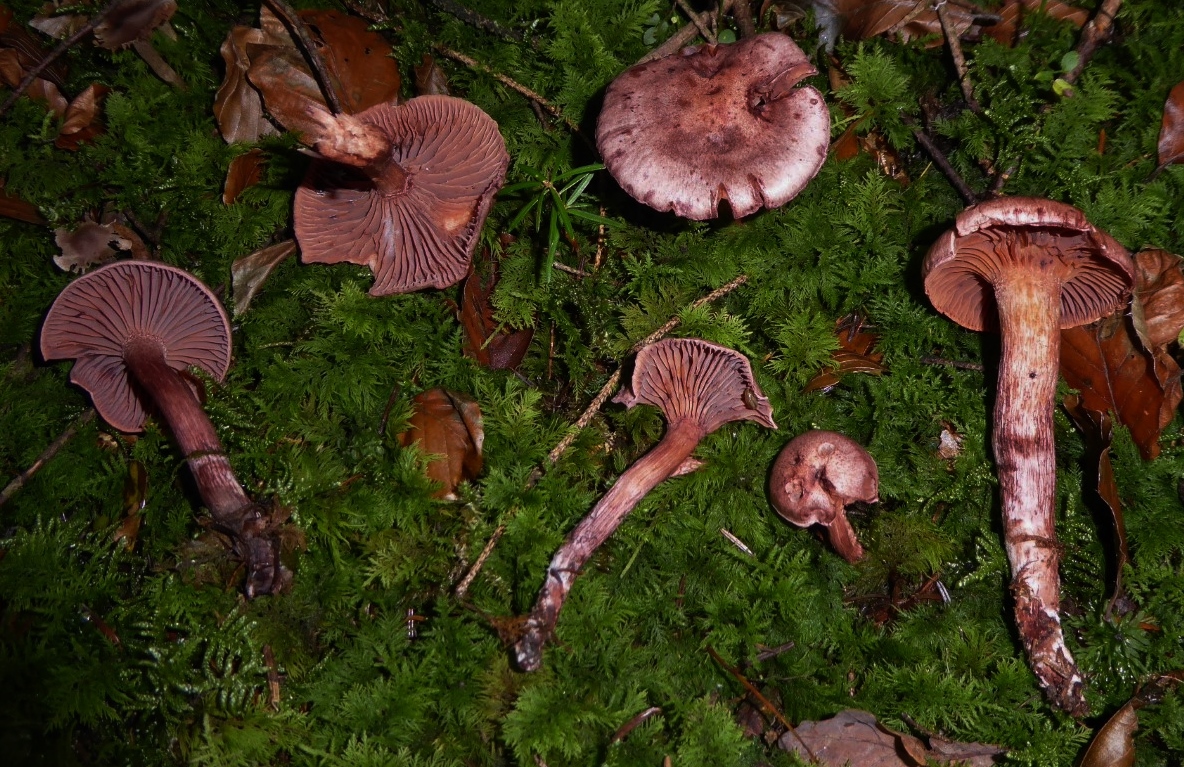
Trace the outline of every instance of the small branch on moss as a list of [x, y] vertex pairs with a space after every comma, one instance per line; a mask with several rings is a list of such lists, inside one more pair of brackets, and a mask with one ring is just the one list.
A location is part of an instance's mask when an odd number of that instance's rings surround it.
[[762, 710], [773, 718], [785, 728], [786, 732], [791, 733], [801, 746], [812, 762], [818, 762], [817, 757], [808, 746], [797, 734], [795, 728], [784, 716], [740, 671], [726, 662], [711, 645], [707, 645], [706, 649], [708, 653], [718, 664], [738, 681], [758, 702]]
[[744, 554], [751, 557], [755, 555], [753, 551], [738, 537], [725, 528], [721, 528], [720, 533], [735, 547]]
[[957, 369], [968, 370], [979, 372], [984, 372], [984, 366], [978, 363], [950, 360], [937, 357], [927, 356], [920, 359], [923, 364], [950, 367]]
[[80, 40], [87, 35], [92, 33], [109, 13], [124, 2], [124, 0], [113, 0], [73, 34], [64, 40], [25, 74], [25, 76], [0, 107], [0, 116], [6, 113], [21, 96], [43, 72]]
[[687, 0], [677, 0], [677, 4], [682, 11], [691, 19], [691, 23], [695, 25], [699, 32], [708, 43], [713, 44], [717, 43], [717, 37], [708, 27], [705, 22], [690, 6]]
[[1086, 26], [1082, 33], [1077, 49], [1078, 59], [1077, 63], [1070, 72], [1066, 73], [1063, 79], [1071, 84], [1076, 82], [1099, 47], [1109, 39], [1113, 31], [1113, 24], [1116, 16], [1122, 4], [1122, 0], [1104, 0], [1094, 17]]
[[264, 660], [267, 668], [267, 676], [269, 692], [269, 699], [268, 703], [272, 710], [277, 711], [280, 709], [281, 697], [281, 682], [277, 664], [270, 644], [264, 644], [263, 649]]
[[982, 109], [974, 94], [973, 85], [969, 78], [968, 68], [957, 31], [953, 28], [946, 5], [946, 0], [937, 0], [933, 4], [949, 48], [960, 86], [969, 109], [976, 114], [981, 114]]
[[89, 408], [80, 415], [47, 447], [30, 466], [8, 484], [0, 494], [0, 507], [9, 500], [49, 461], [75, 436], [80, 428], [90, 423], [96, 415], [94, 408]]
[[619, 728], [609, 741], [609, 747], [623, 740], [635, 729], [646, 721], [654, 716], [664, 714], [663, 710], [659, 707], [655, 706], [651, 706], [635, 716]]
[[343, 111], [326, 65], [310, 35], [307, 26], [292, 7], [284, 0], [263, 0], [274, 11], [297, 40], [321, 89], [330, 110], [334, 115], [340, 115]]
[[[685, 25], [659, 46], [648, 53], [635, 63], [641, 64], [658, 59], [677, 52], [691, 42], [699, 33], [699, 25], [706, 25], [714, 16], [713, 11], [709, 10], [697, 15], [695, 20]], [[723, 0], [721, 11], [726, 13], [732, 8], [733, 0]]]
[[733, 4], [733, 9], [732, 14], [740, 33], [740, 37], [744, 39], [750, 38], [756, 36], [756, 30], [751, 7], [751, 0], [735, 0]]
[[463, 599], [468, 590], [488, 559], [497, 543], [505, 532], [505, 525], [503, 524], [497, 527], [475, 562], [455, 589], [455, 594], [458, 599]]
[[577, 268], [568, 266], [557, 261], [556, 261], [552, 263], [552, 268], [571, 274], [580, 278], [585, 278], [591, 276], [589, 273]]
[[1000, 196], [1004, 187], [1011, 177], [1018, 171], [1018, 164], [1014, 164], [995, 176], [988, 192], [991, 197]]
[[434, 44], [432, 48], [445, 57], [451, 59], [472, 69], [486, 73], [501, 83], [540, 106], [554, 118], [563, 122], [571, 132], [582, 140], [595, 152], [595, 144], [583, 133], [578, 124], [565, 115], [559, 107], [550, 102], [542, 96], [504, 74], [497, 72], [491, 68], [460, 52], [439, 44]]
[[917, 127], [913, 127], [912, 131], [915, 139], [925, 150], [954, 187], [963, 198], [967, 205], [972, 205], [978, 202], [978, 198], [976, 194], [954, 168], [944, 154], [936, 145], [926, 132]]
[[763, 648], [757, 653], [756, 660], [759, 662], [770, 660], [794, 648], [796, 642], [790, 641], [776, 647], [771, 648], [758, 644], [757, 647]]
[[465, 23], [476, 28], [490, 33], [506, 41], [519, 43], [527, 42], [536, 47], [540, 42], [538, 37], [528, 37], [525, 33], [511, 29], [497, 21], [482, 15], [453, 0], [427, 0], [428, 4], [440, 11], [453, 16]]

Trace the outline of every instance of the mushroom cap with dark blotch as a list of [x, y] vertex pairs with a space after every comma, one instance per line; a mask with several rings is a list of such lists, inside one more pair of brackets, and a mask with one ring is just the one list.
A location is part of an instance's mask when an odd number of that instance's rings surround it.
[[294, 228], [304, 262], [331, 264], [345, 262], [368, 266], [376, 277], [369, 294], [378, 296], [452, 286], [466, 275], [473, 251], [497, 190], [504, 182], [509, 157], [496, 122], [478, 107], [464, 100], [447, 96], [420, 96], [397, 106], [382, 103], [353, 116], [378, 127], [391, 138], [391, 158], [408, 175], [401, 188], [384, 190], [363, 172], [337, 163], [315, 161], [296, 194]]
[[154, 340], [162, 345], [167, 365], [180, 372], [196, 366], [216, 380], [222, 380], [229, 368], [231, 345], [228, 315], [212, 292], [192, 275], [178, 268], [150, 261], [119, 261], [105, 265], [73, 281], [59, 295], [50, 308], [40, 334], [41, 353], [46, 360], [76, 359], [69, 379], [88, 392], [99, 415], [114, 428], [126, 432], [141, 431], [147, 414], [131, 382], [123, 358], [125, 344], [133, 340]]
[[771, 406], [754, 379], [749, 360], [743, 355], [727, 347], [698, 339], [663, 339], [644, 348], [636, 356], [632, 377], [613, 400], [630, 408], [639, 403], [659, 407], [672, 427], [676, 422], [695, 422], [706, 435], [731, 421], [750, 420], [775, 429]]
[[1094, 227], [1080, 210], [1067, 204], [1041, 198], [1013, 197], [992, 200], [967, 208], [957, 216], [954, 227], [941, 235], [928, 252], [923, 265], [925, 289], [935, 308], [956, 322], [974, 331], [998, 327], [992, 277], [1004, 268], [1026, 263], [1035, 273], [1056, 269], [1062, 276], [1060, 318], [1060, 328], [1075, 327], [1105, 317], [1124, 305], [1134, 280], [1134, 267], [1127, 250], [1107, 233]]
[[799, 435], [786, 444], [773, 464], [770, 480], [770, 500], [780, 515], [793, 524], [804, 527], [814, 524], [831, 525], [847, 504], [858, 501], [872, 504], [878, 500], [878, 468], [870, 454], [858, 443], [843, 434], [831, 431], [813, 430]]
[[766, 33], [731, 44], [699, 46], [628, 69], [608, 86], [598, 123], [597, 144], [608, 170], [627, 193], [653, 208], [697, 220], [714, 219], [725, 197], [735, 217], [747, 216], [763, 208], [779, 207], [795, 197], [818, 172], [828, 152], [830, 115], [821, 93], [811, 86], [794, 87], [800, 80], [817, 72], [807, 57], [784, 33]]

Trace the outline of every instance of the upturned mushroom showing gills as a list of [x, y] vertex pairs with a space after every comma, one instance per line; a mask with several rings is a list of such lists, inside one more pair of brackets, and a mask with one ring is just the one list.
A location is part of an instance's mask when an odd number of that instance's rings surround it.
[[817, 71], [802, 50], [783, 33], [766, 33], [731, 44], [703, 45], [629, 68], [608, 86], [597, 128], [597, 144], [609, 172], [629, 195], [653, 208], [696, 220], [715, 219], [725, 199], [736, 219], [762, 209], [779, 207], [795, 197], [820, 170], [829, 147], [829, 111], [819, 90], [800, 82]]
[[1054, 527], [1055, 467], [1053, 417], [1059, 360], [1060, 330], [1095, 321], [1123, 307], [1133, 284], [1133, 265], [1127, 252], [1115, 239], [1091, 225], [1079, 209], [1045, 198], [1000, 198], [965, 209], [930, 249], [923, 266], [925, 289], [935, 308], [959, 324], [972, 330], [999, 329], [1002, 342], [992, 434], [1003, 511], [1005, 545], [1011, 566], [1017, 626], [1032, 669], [1051, 702], [1077, 716], [1087, 713], [1082, 677], [1064, 641], [1059, 615], [1059, 551]]
[[836, 432], [815, 430], [799, 435], [786, 444], [773, 465], [770, 482], [770, 500], [780, 516], [795, 525], [802, 527], [818, 524], [826, 528], [830, 542], [837, 552], [850, 562], [858, 562], [863, 556], [863, 549], [845, 513], [845, 507], [853, 502], [874, 503], [878, 501], [878, 468], [869, 453], [854, 440]]
[[249, 598], [282, 589], [291, 575], [280, 563], [278, 538], [270, 529], [265, 515], [244, 493], [191, 384], [182, 374], [194, 366], [218, 381], [224, 378], [230, 362], [230, 326], [224, 309], [206, 286], [181, 269], [155, 262], [121, 261], [104, 265], [69, 284], [55, 300], [44, 321], [39, 344], [45, 360], [75, 359], [69, 379], [89, 393], [97, 413], [115, 429], [126, 432], [142, 432], [150, 408], [160, 413], [170, 428], [217, 529], [229, 536], [247, 571], [245, 590]]
[[748, 359], [734, 350], [698, 339], [665, 339], [638, 352], [631, 380], [613, 400], [630, 408], [640, 403], [660, 408], [668, 422], [667, 431], [660, 442], [622, 474], [618, 480], [568, 536], [551, 560], [536, 604], [527, 619], [524, 633], [514, 647], [518, 666], [527, 672], [540, 667], [543, 644], [553, 631], [564, 602], [579, 571], [645, 495], [664, 480], [696, 466], [691, 454], [702, 438], [729, 422], [748, 420], [776, 429], [770, 404], [757, 387]]
[[504, 182], [509, 157], [495, 121], [475, 105], [450, 96], [421, 96], [399, 105], [379, 104], [356, 115], [320, 113], [309, 117], [319, 120], [320, 130], [304, 138], [326, 159], [314, 161], [295, 196], [294, 227], [303, 262], [332, 264], [345, 262], [368, 266], [376, 278], [369, 294], [379, 296], [452, 286], [464, 276], [495, 194]]

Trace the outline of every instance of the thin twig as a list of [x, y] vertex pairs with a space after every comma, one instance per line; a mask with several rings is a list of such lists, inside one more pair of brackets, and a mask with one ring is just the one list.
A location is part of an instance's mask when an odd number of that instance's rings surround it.
[[1003, 188], [1013, 175], [1018, 171], [1018, 164], [1013, 164], [1005, 170], [995, 176], [989, 189], [988, 194], [992, 196], [997, 196], [1001, 195]]
[[340, 115], [343, 111], [326, 65], [310, 35], [307, 26], [292, 7], [284, 0], [265, 0], [266, 4], [280, 17], [284, 24], [296, 38], [305, 55], [308, 62], [325, 98], [328, 107], [333, 115]]
[[111, 11], [121, 4], [125, 0], [113, 0], [72, 35], [65, 39], [52, 51], [43, 58], [27, 72], [25, 76], [0, 107], [0, 116], [6, 113], [20, 97], [46, 69], [69, 50], [76, 43], [95, 29]]
[[979, 201], [977, 195], [954, 168], [944, 154], [924, 131], [914, 126], [913, 131], [914, 137], [930, 156], [935, 163], [963, 198], [967, 205], [973, 205]]
[[453, 0], [427, 0], [427, 2], [441, 12], [449, 14], [474, 27], [490, 33], [504, 40], [511, 42], [528, 42], [536, 46], [540, 43], [538, 37], [528, 37], [525, 33], [511, 29], [497, 21], [484, 16]]
[[1078, 61], [1071, 71], [1065, 74], [1063, 79], [1072, 84], [1079, 78], [1087, 64], [1100, 46], [1108, 40], [1111, 35], [1115, 18], [1122, 4], [1122, 0], [1104, 0], [1093, 19], [1087, 24], [1082, 33], [1077, 49]]
[[970, 80], [964, 53], [962, 49], [959, 37], [949, 18], [949, 12], [946, 6], [946, 0], [937, 0], [933, 4], [949, 48], [961, 89], [969, 109], [976, 114], [981, 114], [982, 109], [974, 94], [973, 85]]
[[643, 723], [654, 716], [664, 714], [663, 710], [659, 707], [655, 706], [651, 706], [635, 716], [619, 728], [609, 741], [610, 746], [623, 740], [626, 736]]
[[811, 761], [818, 762], [817, 758], [807, 744], [798, 736], [794, 727], [784, 716], [740, 671], [726, 662], [711, 645], [707, 645], [706, 650], [717, 663], [737, 680], [758, 702], [764, 712], [770, 715], [784, 727], [787, 733], [791, 733], [805, 751]]
[[[713, 12], [709, 10], [698, 15], [697, 19], [685, 25], [660, 45], [638, 60], [637, 64], [643, 64], [675, 53], [688, 44], [699, 34], [699, 24], [705, 24], [714, 18]], [[721, 10], [726, 13], [732, 6], [734, 0], [724, 0]]]
[[75, 436], [79, 429], [92, 421], [96, 414], [94, 408], [88, 408], [71, 423], [38, 457], [31, 465], [9, 483], [0, 494], [0, 506], [4, 505], [10, 499], [50, 460]]
[[690, 6], [687, 0], [677, 0], [677, 4], [688, 16], [701, 34], [708, 43], [713, 44], [717, 44], [717, 37], [708, 27], [705, 22]]
[[469, 588], [483, 567], [497, 543], [505, 532], [505, 524], [498, 526], [473, 565], [466, 574], [455, 590], [456, 597], [459, 599], [463, 598]]
[[565, 115], [561, 109], [537, 93], [504, 74], [497, 72], [491, 68], [460, 52], [439, 44], [433, 44], [433, 49], [445, 57], [492, 76], [497, 81], [537, 104], [549, 113], [552, 117], [561, 121], [577, 136], [596, 152], [595, 145], [582, 131], [578, 124]]
[[759, 663], [770, 660], [794, 648], [795, 644], [792, 640], [776, 647], [766, 647], [758, 652], [756, 659]]
[[980, 372], [984, 372], [984, 366], [978, 363], [950, 360], [937, 357], [928, 356], [922, 357], [920, 361], [924, 364], [951, 367], [957, 369], [968, 370]]
[[720, 533], [741, 552], [749, 556], [755, 556], [754, 552], [738, 537], [725, 528], [721, 528]]
[[568, 266], [557, 261], [556, 261], [551, 264], [553, 268], [573, 275], [582, 278], [591, 277], [589, 273], [577, 268]]
[[739, 29], [740, 37], [745, 39], [756, 36], [756, 31], [751, 6], [751, 0], [734, 0], [732, 15]]

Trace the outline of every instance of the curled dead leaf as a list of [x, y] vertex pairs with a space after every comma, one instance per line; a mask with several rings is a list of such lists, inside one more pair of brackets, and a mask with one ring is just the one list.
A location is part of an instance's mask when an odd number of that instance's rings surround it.
[[45, 225], [46, 221], [41, 215], [37, 207], [15, 195], [5, 191], [6, 179], [0, 177], [0, 216], [6, 217], [32, 224]]
[[833, 366], [822, 371], [809, 381], [803, 391], [808, 392], [816, 391], [829, 392], [838, 384], [842, 376], [848, 373], [860, 373], [879, 375], [885, 371], [881, 363], [882, 355], [871, 351], [879, 337], [868, 331], [863, 319], [859, 314], [853, 314], [837, 320], [835, 331], [840, 348], [832, 353]]
[[479, 364], [494, 369], [514, 369], [521, 363], [535, 334], [533, 328], [514, 330], [506, 328], [495, 322], [491, 300], [497, 280], [496, 269], [491, 265], [489, 278], [485, 282], [472, 270], [465, 280], [458, 316], [465, 332], [464, 354], [477, 360]]
[[63, 122], [54, 143], [57, 148], [76, 152], [82, 144], [92, 141], [103, 132], [104, 128], [99, 118], [100, 105], [103, 98], [111, 89], [98, 83], [93, 83], [85, 89], [68, 105], [63, 116]]
[[265, 164], [265, 158], [262, 150], [255, 148], [234, 158], [229, 165], [223, 193], [223, 204], [232, 205], [242, 191], [258, 183], [262, 176], [262, 171]]
[[405, 448], [417, 443], [420, 451], [428, 456], [427, 475], [442, 486], [433, 495], [445, 500], [456, 500], [455, 488], [463, 481], [474, 479], [483, 467], [482, 451], [484, 436], [482, 418], [478, 404], [465, 396], [438, 388], [423, 392], [413, 399], [414, 412], [409, 421], [409, 429], [399, 435], [399, 441]]
[[1079, 767], [1130, 767], [1134, 765], [1136, 756], [1133, 735], [1138, 726], [1137, 705], [1133, 699], [1120, 708], [1098, 731], [1079, 763]]
[[277, 129], [264, 116], [262, 96], [247, 80], [247, 73], [251, 65], [246, 46], [264, 44], [265, 36], [262, 30], [237, 25], [229, 32], [220, 49], [226, 68], [226, 75], [215, 97], [214, 115], [222, 136], [228, 143], [257, 141], [260, 137], [277, 133]]
[[416, 88], [417, 95], [451, 95], [446, 75], [435, 60], [436, 59], [425, 53], [422, 58], [422, 63], [414, 68]]
[[[835, 0], [835, 9], [843, 21], [841, 30], [844, 37], [855, 41], [882, 35], [904, 42], [930, 37], [929, 46], [934, 47], [944, 44], [942, 27], [933, 3], [929, 0]], [[994, 15], [970, 3], [957, 0], [947, 0], [945, 7], [952, 34], [976, 40], [985, 26], [995, 21]]]
[[1010, 47], [1015, 45], [1021, 35], [1027, 19], [1034, 14], [1040, 13], [1059, 21], [1068, 21], [1079, 28], [1085, 25], [1090, 15], [1088, 10], [1070, 5], [1062, 0], [1008, 0], [997, 10], [999, 21], [985, 29], [986, 34], [1001, 44]]
[[296, 248], [295, 240], [288, 239], [256, 251], [235, 261], [232, 266], [232, 280], [234, 303], [234, 313], [236, 317], [246, 312], [252, 299], [258, 292], [276, 266], [295, 252]]
[[1159, 168], [1184, 161], [1184, 81], [1173, 87], [1165, 104], [1158, 144]]

